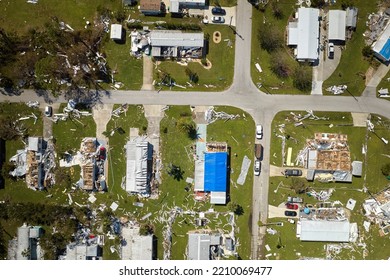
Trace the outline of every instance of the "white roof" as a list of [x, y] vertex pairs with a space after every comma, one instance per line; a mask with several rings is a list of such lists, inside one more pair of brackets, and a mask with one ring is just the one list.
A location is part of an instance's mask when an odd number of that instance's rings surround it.
[[37, 152], [39, 151], [41, 147], [40, 146], [41, 138], [37, 137], [28, 137], [28, 150]]
[[290, 22], [288, 28], [288, 45], [298, 45], [298, 29], [297, 22]]
[[349, 242], [350, 224], [348, 220], [342, 221], [313, 220], [301, 220], [300, 235], [300, 241], [313, 241], [336, 242]]
[[219, 234], [215, 234], [197, 233], [190, 233], [189, 235], [188, 246], [188, 259], [191, 260], [209, 260], [210, 258], [210, 246], [214, 245], [220, 245], [221, 240], [221, 236]]
[[346, 11], [340, 10], [330, 10], [329, 13], [328, 40], [340, 40], [345, 41], [346, 33]]
[[309, 150], [308, 154], [307, 167], [309, 169], [316, 169], [317, 157], [317, 150]]
[[176, 47], [203, 47], [204, 43], [204, 33], [186, 33], [179, 31], [155, 30], [150, 32], [151, 44], [154, 48], [155, 46]]
[[210, 203], [213, 204], [226, 204], [226, 192], [211, 192], [210, 197]]
[[174, 13], [178, 13], [179, 11], [179, 0], [171, 0], [170, 3], [170, 12]]
[[358, 9], [355, 7], [348, 7], [346, 11], [346, 26], [349, 27], [356, 27], [357, 23], [357, 19]]
[[120, 24], [112, 24], [111, 26], [110, 39], [119, 40], [123, 39], [122, 38], [122, 25]]
[[309, 8], [298, 8], [298, 16], [299, 14], [297, 29], [298, 27], [298, 35], [297, 58], [299, 60], [317, 60], [319, 56], [318, 50], [319, 48], [319, 9]]
[[372, 48], [373, 51], [380, 55], [381, 55], [381, 53], [382, 49], [386, 49], [384, 48], [390, 37], [390, 20], [383, 32], [377, 40], [377, 41], [373, 43]]
[[149, 153], [149, 145], [147, 141], [141, 140], [137, 140], [135, 141], [128, 141], [125, 147], [126, 149], [126, 158], [127, 162], [126, 169], [126, 183], [125, 190], [128, 192], [144, 193], [147, 192], [148, 186], [148, 171], [147, 164]]
[[153, 239], [152, 235], [141, 236], [139, 233], [140, 227], [133, 228], [127, 227], [122, 227], [122, 234], [123, 240], [121, 248], [121, 260], [152, 260], [153, 246]]

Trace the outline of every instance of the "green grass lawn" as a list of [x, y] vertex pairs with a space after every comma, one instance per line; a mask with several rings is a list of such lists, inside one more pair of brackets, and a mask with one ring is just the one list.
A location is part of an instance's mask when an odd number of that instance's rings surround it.
[[87, 21], [92, 22], [96, 13], [98, 6], [106, 7], [112, 11], [116, 11], [122, 8], [122, 0], [112, 0], [108, 1], [104, 0], [69, 0], [65, 1], [57, 0], [39, 0], [39, 3], [35, 4], [30, 4], [23, 0], [15, 0], [11, 1], [0, 1], [0, 9], [2, 12], [0, 16], [0, 25], [7, 31], [25, 32], [30, 28], [34, 28], [42, 26], [54, 16], [68, 24], [75, 29], [83, 29]]
[[[262, 85], [261, 90], [271, 94], [285, 93], [292, 94], [304, 94], [309, 92], [303, 92], [297, 89], [293, 85], [293, 79], [290, 77], [283, 79], [276, 76], [272, 71], [270, 67], [271, 54], [260, 47], [258, 36], [265, 24], [270, 24], [279, 30], [284, 34], [288, 23], [288, 19], [296, 7], [295, 5], [296, 1], [285, 1], [277, 3], [282, 11], [283, 15], [282, 19], [276, 19], [273, 15], [271, 4], [267, 5], [265, 12], [260, 11], [255, 8], [252, 9], [252, 31], [251, 54], [251, 64], [250, 66], [252, 79], [255, 85]], [[289, 68], [293, 69], [300, 64], [292, 57], [291, 52], [287, 46], [283, 46], [282, 50], [289, 54], [290, 59], [288, 61]], [[262, 69], [262, 73], [260, 73], [254, 65], [258, 62]]]
[[[235, 38], [233, 32], [228, 26], [216, 25], [205, 25], [203, 28], [203, 32], [210, 35], [209, 46], [209, 51], [206, 57], [210, 61], [212, 65], [211, 69], [205, 69], [199, 62], [190, 62], [188, 65], [192, 72], [198, 73], [199, 81], [191, 87], [186, 83], [190, 81], [185, 71], [186, 67], [172, 61], [164, 61], [160, 63], [154, 74], [156, 79], [158, 76], [158, 70], [160, 70], [170, 74], [178, 85], [185, 86], [187, 90], [218, 91], [228, 88], [232, 82], [234, 71], [234, 50]], [[217, 44], [213, 42], [212, 36], [215, 31], [220, 31], [222, 38], [221, 42]], [[179, 87], [173, 87], [172, 90], [183, 90]], [[230, 46], [228, 46], [228, 41], [224, 40], [230, 40]], [[167, 87], [163, 87], [163, 90], [168, 89]]]
[[[369, 62], [362, 57], [362, 50], [365, 45], [363, 33], [367, 30], [366, 24], [367, 18], [370, 13], [377, 12], [378, 9], [375, 1], [355, 0], [353, 3], [359, 10], [356, 32], [352, 36], [351, 40], [347, 40], [345, 48], [342, 52], [340, 63], [334, 72], [323, 84], [323, 93], [329, 95], [333, 94], [324, 90], [330, 86], [344, 84], [348, 86], [348, 90], [355, 96], [360, 96], [365, 87], [365, 81], [361, 75], [364, 75], [370, 66]], [[341, 8], [341, 2], [337, 1], [336, 5], [332, 6], [332, 9]]]
[[[375, 125], [375, 131], [378, 136], [372, 133], [368, 133], [367, 150], [367, 163], [361, 152], [362, 146], [365, 142], [366, 129], [362, 127], [353, 127], [351, 113], [313, 112], [320, 117], [328, 116], [330, 120], [322, 120], [316, 121], [307, 119], [303, 121], [305, 128], [301, 126], [295, 127], [294, 122], [285, 120], [291, 118], [290, 112], [281, 112], [275, 116], [272, 126], [273, 135], [271, 141], [271, 163], [280, 167], [282, 163], [281, 152], [281, 139], [275, 136], [275, 133], [280, 134], [279, 125], [285, 124], [285, 134], [291, 136], [286, 142], [286, 147], [292, 147], [294, 160], [299, 150], [303, 148], [306, 139], [313, 137], [315, 132], [327, 132], [347, 134], [352, 160], [363, 160], [363, 177], [354, 177], [352, 183], [321, 183], [317, 181], [305, 183], [317, 191], [335, 189], [331, 197], [331, 201], [339, 201], [345, 205], [350, 197], [357, 201], [354, 211], [350, 211], [350, 222], [357, 222], [360, 236], [362, 235], [367, 246], [368, 254], [365, 259], [384, 259], [388, 257], [386, 252], [381, 249], [384, 243], [389, 242], [389, 237], [379, 237], [378, 227], [374, 224], [368, 234], [364, 231], [363, 224], [364, 218], [362, 204], [364, 200], [369, 198], [368, 193], [361, 192], [365, 184], [371, 193], [376, 193], [385, 188], [390, 183], [381, 173], [380, 168], [389, 159], [382, 155], [390, 154], [389, 147], [382, 142], [378, 137], [390, 138], [389, 120], [373, 115], [371, 120]], [[312, 257], [325, 258], [324, 242], [301, 242], [295, 237], [296, 225], [288, 223], [285, 218], [273, 218], [266, 222], [284, 221], [284, 226], [271, 226], [280, 233], [275, 235], [266, 234], [266, 244], [270, 245], [271, 249], [270, 253], [277, 253], [270, 259], [297, 259], [301, 257]], [[280, 177], [270, 177], [269, 194], [269, 204], [276, 206], [285, 202], [288, 196], [295, 195], [294, 191], [290, 189], [292, 183], [291, 178]], [[355, 246], [355, 251], [344, 250], [335, 258], [344, 259], [363, 259], [362, 248]], [[317, 202], [314, 198], [302, 194], [305, 203], [313, 204]], [[283, 248], [277, 249], [279, 242], [279, 234]], [[329, 124], [335, 125], [330, 129]], [[298, 113], [304, 114], [304, 112], [293, 112]], [[366, 173], [366, 181], [364, 178]]]
[[[141, 89], [143, 82], [143, 62], [142, 58], [138, 59], [130, 55], [130, 50], [131, 42], [127, 35], [126, 37], [126, 44], [121, 44], [117, 43], [111, 40], [107, 40], [107, 41], [104, 45], [103, 50], [107, 57], [108, 63], [113, 71], [115, 71], [114, 78], [116, 82], [121, 82], [125, 85], [120, 90], [137, 90]], [[129, 34], [128, 30], [126, 34]]]

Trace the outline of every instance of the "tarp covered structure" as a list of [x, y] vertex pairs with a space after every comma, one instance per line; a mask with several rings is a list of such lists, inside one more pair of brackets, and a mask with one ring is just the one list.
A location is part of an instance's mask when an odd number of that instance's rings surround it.
[[205, 153], [205, 168], [204, 187], [204, 191], [226, 192], [227, 180], [227, 152], [215, 152], [211, 153]]

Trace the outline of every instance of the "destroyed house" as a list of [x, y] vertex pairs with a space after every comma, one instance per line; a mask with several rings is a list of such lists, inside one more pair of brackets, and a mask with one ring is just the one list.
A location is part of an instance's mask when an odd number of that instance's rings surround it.
[[385, 62], [390, 61], [390, 20], [382, 33], [379, 37], [372, 45], [372, 49], [375, 55], [376, 56], [381, 60]]
[[45, 153], [45, 142], [42, 137], [28, 137], [28, 140], [26, 156], [26, 183], [29, 188], [42, 190], [45, 186], [44, 181], [45, 174], [44, 167], [44, 162], [43, 157]]
[[158, 15], [164, 12], [164, 5], [162, 1], [160, 0], [140, 0], [140, 12], [144, 14], [145, 15]]
[[307, 151], [305, 161], [305, 166], [308, 170], [307, 175], [307, 180], [314, 180], [314, 178], [325, 181], [348, 182], [352, 182], [352, 167], [347, 135], [327, 133], [315, 133], [315, 139], [307, 139]]
[[200, 58], [204, 56], [203, 52], [204, 50], [204, 33], [191, 33], [172, 30], [153, 30], [150, 34], [150, 40], [152, 49], [150, 54], [154, 57], [167, 58], [173, 57], [174, 58]]
[[139, 138], [131, 141], [128, 141], [125, 147], [126, 149], [126, 179], [125, 190], [130, 193], [137, 193], [141, 194], [146, 195], [150, 193], [150, 185], [152, 158], [153, 149], [149, 142]]
[[222, 243], [222, 237], [220, 234], [204, 233], [189, 233], [188, 246], [188, 260], [209, 260], [216, 259], [219, 255], [219, 248]]
[[140, 227], [129, 227], [124, 226], [121, 230], [121, 234], [122, 238], [121, 244], [120, 255], [122, 260], [153, 260], [153, 235], [140, 235]]
[[304, 61], [313, 62], [318, 60], [319, 56], [319, 24], [319, 9], [309, 8], [299, 8], [298, 11], [296, 20], [289, 23], [287, 33], [287, 45], [291, 46], [295, 48], [294, 53], [298, 61]]

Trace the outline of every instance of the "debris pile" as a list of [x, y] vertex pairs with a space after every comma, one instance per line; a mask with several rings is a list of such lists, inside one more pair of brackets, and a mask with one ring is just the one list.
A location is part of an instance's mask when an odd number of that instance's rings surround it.
[[[375, 195], [371, 198], [364, 201], [363, 206], [367, 220], [372, 224], [378, 224], [379, 228], [379, 234], [382, 236], [390, 234], [390, 188], [388, 188]], [[365, 223], [365, 228], [368, 232], [369, 229], [369, 224]]]
[[81, 121], [77, 120], [82, 116], [90, 116], [93, 114], [87, 111], [80, 111], [77, 109], [76, 108], [77, 103], [73, 100], [71, 98], [68, 102], [67, 106], [63, 109], [63, 113], [53, 114], [52, 121], [56, 123], [60, 120], [62, 121], [66, 121], [69, 118], [71, 118], [79, 122]]
[[335, 95], [339, 95], [343, 93], [344, 93], [345, 90], [347, 90], [347, 85], [337, 85], [339, 86], [333, 85], [335, 86], [328, 87], [326, 90], [326, 91], [331, 92]]
[[24, 150], [18, 150], [16, 155], [14, 155], [9, 161], [15, 164], [15, 169], [9, 173], [11, 176], [18, 177], [26, 176], [26, 182], [28, 187], [34, 190], [42, 190], [55, 184], [55, 180], [53, 171], [56, 165], [55, 162], [54, 144], [50, 141], [46, 141], [41, 137], [28, 137], [28, 141]]
[[225, 122], [229, 120], [233, 120], [240, 117], [240, 115], [236, 114], [238, 115], [229, 114], [225, 112], [219, 112], [215, 111], [213, 106], [212, 106], [208, 108], [208, 109], [205, 113], [205, 120], [206, 120], [208, 124], [210, 124], [220, 119], [225, 120]]

